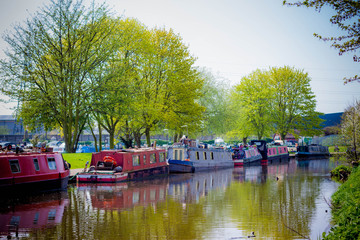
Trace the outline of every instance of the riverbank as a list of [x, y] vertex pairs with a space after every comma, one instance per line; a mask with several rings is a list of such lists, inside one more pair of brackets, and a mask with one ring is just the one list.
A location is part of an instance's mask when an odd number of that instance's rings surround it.
[[333, 226], [330, 231], [328, 235], [323, 234], [324, 239], [359, 239], [360, 235], [360, 172], [359, 168], [352, 168], [352, 172], [346, 182], [344, 182], [332, 196], [332, 212]]

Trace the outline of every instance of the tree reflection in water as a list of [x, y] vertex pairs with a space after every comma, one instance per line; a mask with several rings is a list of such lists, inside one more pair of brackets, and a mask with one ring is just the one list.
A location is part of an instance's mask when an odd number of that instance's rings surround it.
[[337, 189], [337, 184], [331, 181], [328, 173], [332, 163], [327, 160], [313, 160], [307, 163], [292, 160], [284, 163], [270, 163], [264, 166], [248, 166], [218, 171], [189, 174], [170, 175], [164, 178], [144, 181], [103, 185], [71, 185], [68, 190], [68, 204], [63, 214], [61, 222], [55, 228], [45, 229], [32, 229], [29, 238], [39, 237], [44, 238], [71, 239], [233, 239], [250, 236], [253, 231], [257, 238], [274, 239], [293, 239], [304, 238], [300, 235], [317, 238], [321, 232], [326, 230], [331, 213], [325, 213], [325, 209], [329, 209], [324, 200], [324, 196], [329, 197]]

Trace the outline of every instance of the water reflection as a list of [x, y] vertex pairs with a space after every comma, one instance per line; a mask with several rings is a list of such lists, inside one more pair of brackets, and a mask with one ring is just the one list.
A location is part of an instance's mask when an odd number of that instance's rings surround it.
[[249, 166], [219, 171], [172, 175], [164, 178], [136, 182], [96, 185], [91, 184], [71, 185], [68, 190], [68, 197], [64, 198], [67, 202], [63, 209], [62, 219], [56, 221], [55, 227], [38, 230], [33, 226], [27, 226], [32, 230], [27, 238], [88, 239], [229, 239], [246, 238], [254, 233], [256, 238], [269, 239], [298, 239], [309, 237], [316, 239], [328, 227], [330, 214], [324, 211], [330, 209], [323, 198], [329, 198], [338, 185], [329, 179], [329, 169], [334, 164], [328, 160], [314, 160], [307, 162], [299, 162], [292, 160], [287, 162], [273, 163], [261, 166]]
[[30, 236], [32, 231], [39, 229], [56, 227], [55, 226], [61, 223], [65, 208], [69, 203], [67, 192], [60, 192], [56, 193], [34, 196], [21, 196], [20, 203], [18, 198], [6, 199], [1, 199], [0, 230], [0, 237], [8, 238], [13, 237], [25, 237]]

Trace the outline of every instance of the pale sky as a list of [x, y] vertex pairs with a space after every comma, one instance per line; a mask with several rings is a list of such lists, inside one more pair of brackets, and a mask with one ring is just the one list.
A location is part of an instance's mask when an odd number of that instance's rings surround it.
[[[155, 26], [171, 28], [183, 38], [184, 43], [188, 45], [191, 52], [198, 59], [196, 65], [210, 69], [214, 74], [229, 80], [223, 84], [235, 85], [245, 76], [257, 69], [265, 69], [287, 65], [307, 72], [312, 80], [311, 87], [316, 96], [318, 111], [325, 113], [341, 112], [356, 99], [360, 99], [360, 83], [356, 82], [343, 85], [343, 77], [350, 77], [360, 73], [359, 64], [353, 62], [352, 57], [355, 53], [349, 53], [339, 57], [337, 50], [330, 48], [330, 43], [321, 41], [313, 37], [313, 33], [332, 36], [340, 34], [338, 27], [330, 25], [331, 10], [324, 9], [320, 14], [313, 9], [282, 6], [282, 0], [105, 0], [115, 15], [136, 18], [150, 28]], [[12, 29], [13, 24], [22, 22], [32, 13], [49, 0], [0, 0], [0, 33]], [[4, 104], [0, 102], [0, 115], [13, 113]], [[1, 38], [0, 43], [0, 58], [4, 58], [3, 50], [8, 46]]]

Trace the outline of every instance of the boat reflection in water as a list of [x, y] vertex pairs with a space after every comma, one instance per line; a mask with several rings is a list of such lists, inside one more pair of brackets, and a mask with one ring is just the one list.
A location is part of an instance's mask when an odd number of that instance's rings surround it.
[[146, 206], [150, 204], [154, 204], [165, 200], [168, 183], [168, 178], [160, 178], [158, 179], [143, 181], [115, 183], [86, 184], [77, 183], [78, 191], [84, 193], [87, 199], [91, 201], [91, 206], [96, 209], [113, 210], [120, 210], [133, 208], [135, 206]]
[[229, 186], [232, 180], [232, 175], [233, 169], [225, 169], [221, 170], [207, 172], [200, 172], [192, 174], [192, 173], [177, 175], [171, 175], [169, 179], [169, 188], [168, 195], [177, 200], [184, 203], [196, 202], [202, 197], [206, 196], [209, 192], [214, 190], [219, 189], [225, 190], [227, 186]]
[[273, 179], [280, 180], [286, 175], [293, 175], [297, 171], [309, 173], [314, 174], [328, 174], [330, 170], [336, 167], [335, 162], [329, 161], [329, 159], [310, 160], [304, 161], [298, 161], [293, 159], [293, 160], [282, 162], [268, 163], [267, 165], [263, 165], [239, 167], [234, 168], [233, 173], [233, 179], [237, 181], [243, 182], [248, 181], [261, 183], [265, 183], [268, 178]]
[[11, 204], [11, 199], [6, 199], [7, 204], [2, 202], [0, 210], [0, 239], [6, 236], [7, 238], [14, 237], [24, 237], [29, 235], [34, 230], [53, 227], [60, 223], [61, 223], [65, 208], [70, 203], [66, 192], [61, 192], [59, 193], [55, 193], [38, 196], [34, 196], [26, 199], [27, 203]]

